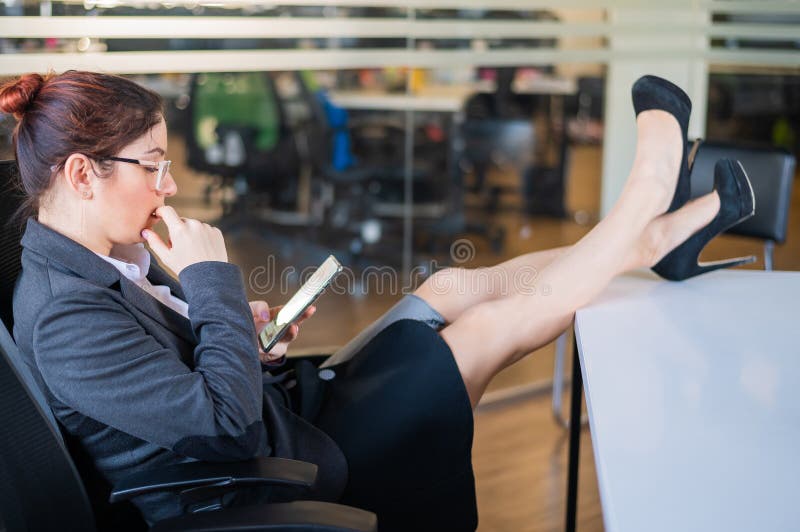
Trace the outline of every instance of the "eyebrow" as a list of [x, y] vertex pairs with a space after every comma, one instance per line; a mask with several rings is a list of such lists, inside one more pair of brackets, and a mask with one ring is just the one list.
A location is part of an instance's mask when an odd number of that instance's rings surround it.
[[159, 147], [155, 147], [143, 153], [146, 155], [151, 153], [155, 153], [164, 156], [166, 152], [161, 148]]

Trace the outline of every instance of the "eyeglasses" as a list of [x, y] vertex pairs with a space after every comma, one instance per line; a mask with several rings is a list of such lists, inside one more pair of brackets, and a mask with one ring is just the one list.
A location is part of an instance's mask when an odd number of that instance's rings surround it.
[[105, 159], [110, 160], [138, 165], [144, 167], [151, 173], [156, 173], [155, 190], [160, 192], [171, 164], [171, 160], [157, 161], [150, 161], [118, 157], [106, 157]]

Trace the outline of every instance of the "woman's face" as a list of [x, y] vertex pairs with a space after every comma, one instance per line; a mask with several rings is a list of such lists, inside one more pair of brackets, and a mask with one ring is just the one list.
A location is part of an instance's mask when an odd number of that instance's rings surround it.
[[[114, 170], [109, 178], [96, 180], [98, 186], [94, 189], [96, 223], [102, 223], [105, 227], [106, 238], [113, 244], [128, 244], [145, 241], [141, 236], [142, 229], [150, 229], [160, 220], [152, 214], [159, 207], [163, 206], [166, 197], [174, 195], [178, 189], [170, 172], [165, 176], [160, 190], [155, 189], [157, 172], [151, 168], [127, 162], [114, 162]], [[165, 161], [167, 150], [167, 130], [165, 122], [162, 120], [147, 133], [123, 149], [116, 157], [150, 161]]]

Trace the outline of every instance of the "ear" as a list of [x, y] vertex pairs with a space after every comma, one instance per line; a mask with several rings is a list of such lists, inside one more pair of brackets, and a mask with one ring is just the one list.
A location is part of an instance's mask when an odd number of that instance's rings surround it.
[[63, 172], [65, 183], [69, 189], [73, 191], [79, 196], [84, 198], [91, 197], [92, 193], [92, 186], [94, 181], [97, 177], [92, 166], [92, 162], [85, 154], [75, 153], [69, 156], [65, 163]]

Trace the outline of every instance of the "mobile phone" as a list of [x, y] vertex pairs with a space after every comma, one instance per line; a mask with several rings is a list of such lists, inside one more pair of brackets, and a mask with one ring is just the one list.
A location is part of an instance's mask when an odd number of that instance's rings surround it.
[[330, 255], [282, 308], [274, 318], [261, 331], [258, 336], [260, 345], [264, 352], [268, 353], [285, 334], [291, 325], [323, 292], [330, 284], [336, 275], [342, 270], [342, 266], [334, 256]]

